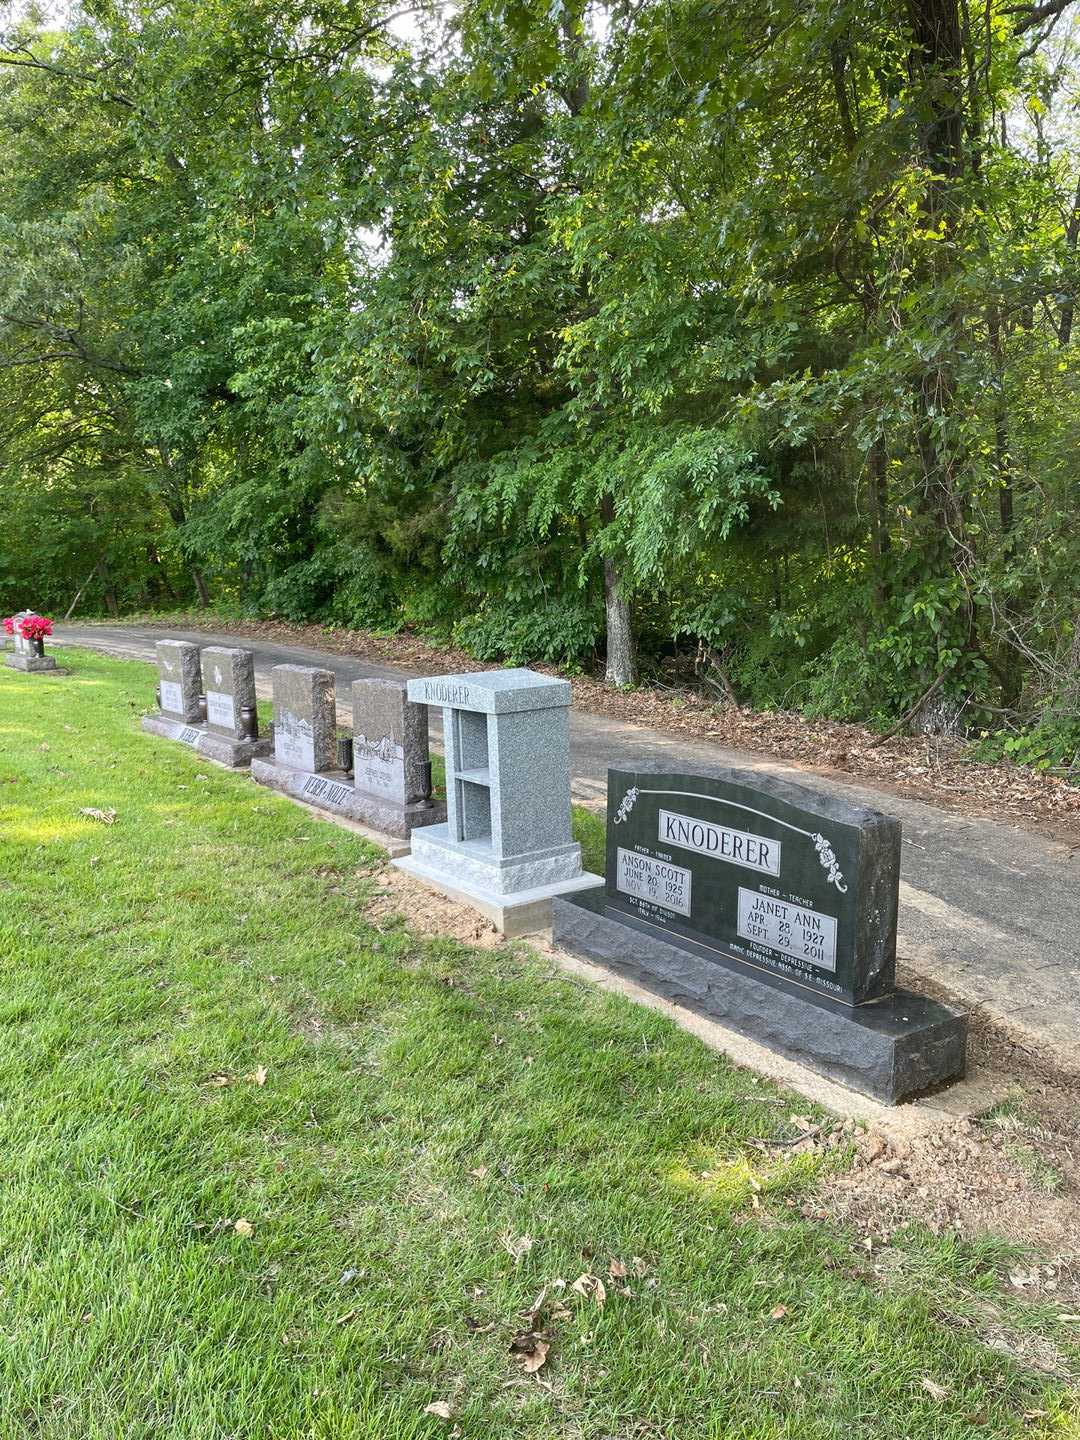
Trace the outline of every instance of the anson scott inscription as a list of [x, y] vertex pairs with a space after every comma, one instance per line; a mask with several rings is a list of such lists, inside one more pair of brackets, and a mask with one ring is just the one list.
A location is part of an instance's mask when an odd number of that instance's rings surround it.
[[860, 1005], [893, 992], [901, 828], [896, 821], [864, 807], [757, 773], [711, 769], [705, 773], [672, 772], [652, 765], [638, 770], [609, 769], [606, 911], [726, 967], [744, 966], [771, 982], [794, 984], [850, 1005]]

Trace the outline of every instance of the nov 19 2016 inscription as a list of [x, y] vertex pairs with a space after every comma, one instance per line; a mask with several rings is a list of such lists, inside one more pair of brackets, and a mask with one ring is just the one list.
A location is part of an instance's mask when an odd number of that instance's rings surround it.
[[892, 991], [895, 965], [895, 934], [899, 868], [899, 826], [884, 815], [784, 782], [719, 772], [699, 775], [661, 771], [658, 766], [645, 771], [609, 770], [609, 810], [606, 906], [637, 925], [690, 942], [701, 954], [816, 991], [848, 1004], [860, 1004]]

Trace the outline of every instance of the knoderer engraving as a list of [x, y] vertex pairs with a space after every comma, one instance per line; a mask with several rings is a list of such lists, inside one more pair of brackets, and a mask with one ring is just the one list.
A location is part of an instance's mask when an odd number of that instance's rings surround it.
[[660, 808], [658, 820], [658, 837], [662, 842], [775, 876], [780, 876], [782, 846], [781, 842]]
[[631, 785], [626, 791], [611, 821], [612, 826], [629, 822], [630, 814], [641, 795], [672, 795], [709, 801], [753, 814], [757, 814], [797, 834], [804, 836], [813, 843], [820, 864], [827, 873], [827, 881], [842, 894], [847, 893], [848, 888], [831, 844], [821, 833], [810, 831], [774, 816], [766, 815], [752, 807], [729, 800], [723, 797], [678, 790], [656, 790]]
[[424, 685], [424, 695], [425, 701], [445, 706], [461, 706], [469, 704], [470, 688], [467, 684], [452, 685], [442, 681], [434, 680], [425, 680]]

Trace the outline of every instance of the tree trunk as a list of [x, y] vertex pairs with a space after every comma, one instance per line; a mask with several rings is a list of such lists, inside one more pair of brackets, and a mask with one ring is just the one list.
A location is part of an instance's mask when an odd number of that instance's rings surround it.
[[[614, 558], [605, 555], [603, 566], [606, 619], [606, 682], [613, 685], [624, 686], [636, 683], [636, 660], [630, 603], [624, 593], [619, 568]], [[605, 495], [601, 502], [601, 519], [606, 526], [614, 520], [614, 503], [611, 495]]]
[[606, 683], [619, 686], [633, 685], [636, 681], [636, 667], [630, 605], [622, 590], [616, 566], [611, 557], [604, 557], [604, 577], [606, 616]]
[[192, 563], [190, 570], [192, 578], [196, 591], [200, 608], [208, 608], [210, 604], [210, 594], [205, 578], [200, 568]]
[[874, 564], [874, 588], [875, 602], [879, 611], [883, 611], [888, 603], [891, 589], [889, 569], [891, 542], [888, 520], [888, 481], [887, 458], [884, 441], [880, 437], [874, 441], [868, 458], [871, 525], [871, 547]]
[[[1070, 275], [1067, 297], [1062, 306], [1060, 315], [1059, 332], [1060, 345], [1064, 348], [1070, 345], [1075, 309], [1075, 298], [1072, 292], [1073, 279]], [[1080, 233], [1080, 181], [1077, 189], [1066, 229], [1065, 244], [1067, 254], [1071, 263], [1075, 254]]]
[[101, 559], [95, 568], [102, 583], [105, 602], [110, 615], [116, 618], [119, 614], [119, 606], [109, 570], [105, 562]]

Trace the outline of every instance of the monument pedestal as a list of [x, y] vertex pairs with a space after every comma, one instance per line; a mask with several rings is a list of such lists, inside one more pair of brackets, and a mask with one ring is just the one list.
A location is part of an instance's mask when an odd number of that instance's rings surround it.
[[963, 1076], [965, 1065], [967, 1017], [927, 997], [900, 990], [866, 1003], [851, 1006], [763, 971], [759, 979], [742, 961], [711, 952], [685, 937], [655, 933], [607, 908], [602, 882], [584, 893], [552, 901], [552, 937], [563, 949], [622, 974], [667, 999], [694, 1009], [790, 1058], [890, 1105]]
[[56, 662], [53, 657], [46, 655], [41, 656], [16, 652], [7, 656], [5, 663], [9, 668], [24, 672], [40, 672], [57, 670]]
[[190, 725], [159, 713], [143, 716], [140, 727], [146, 732], [187, 745], [203, 756], [227, 768], [246, 768], [256, 757], [268, 754], [271, 747], [270, 738], [237, 740], [212, 733], [200, 725]]
[[339, 769], [317, 772], [287, 764], [275, 758], [253, 760], [251, 772], [255, 781], [305, 803], [341, 816], [398, 839], [406, 839], [419, 827], [438, 825], [445, 820], [446, 807], [434, 799], [426, 804], [398, 805], [381, 797], [371, 795], [354, 787], [347, 773]]
[[598, 876], [580, 870], [580, 846], [574, 842], [494, 860], [488, 843], [453, 840], [446, 823], [412, 835], [411, 853], [393, 861], [396, 867], [440, 893], [478, 909], [504, 934], [511, 937], [539, 932], [551, 925], [551, 899], [602, 884]]

